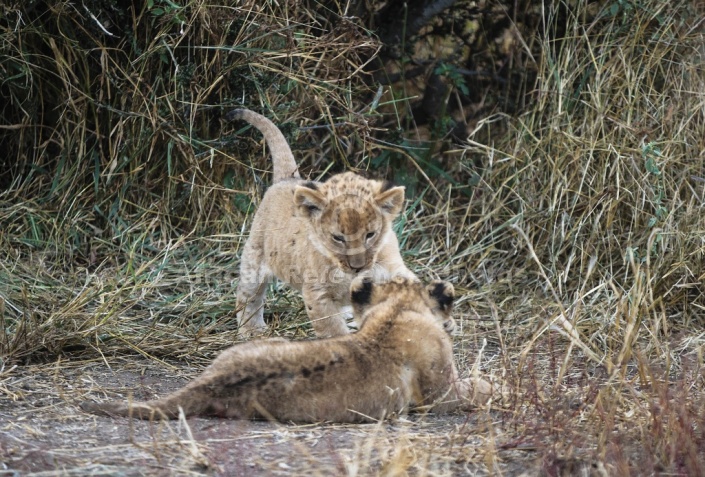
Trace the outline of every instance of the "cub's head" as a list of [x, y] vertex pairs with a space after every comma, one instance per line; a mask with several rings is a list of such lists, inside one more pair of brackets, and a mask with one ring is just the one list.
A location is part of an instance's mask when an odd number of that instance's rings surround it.
[[313, 239], [317, 249], [336, 261], [344, 271], [355, 273], [369, 269], [375, 261], [378, 252], [387, 238], [391, 223], [402, 209], [404, 200], [404, 188], [394, 186], [387, 182], [366, 179], [354, 173], [344, 173], [334, 176], [325, 183], [308, 182], [297, 186], [294, 192], [294, 199], [300, 216], [304, 217], [311, 222], [314, 232]]
[[362, 275], [355, 278], [351, 284], [351, 299], [355, 318], [362, 329], [368, 313], [377, 307], [388, 305], [390, 312], [401, 309], [414, 311], [427, 316], [431, 316], [449, 335], [455, 328], [455, 322], [451, 315], [454, 298], [454, 288], [451, 283], [439, 280], [435, 280], [427, 285], [412, 279], [396, 277], [389, 281], [381, 283], [374, 283], [370, 277]]

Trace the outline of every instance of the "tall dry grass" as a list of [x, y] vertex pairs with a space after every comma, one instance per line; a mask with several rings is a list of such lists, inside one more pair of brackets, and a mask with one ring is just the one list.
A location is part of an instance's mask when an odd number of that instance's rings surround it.
[[[3, 95], [5, 100], [0, 137], [5, 155], [0, 170], [0, 247], [3, 251], [0, 294], [5, 305], [2, 353], [9, 358], [35, 358], [77, 346], [101, 348], [109, 342], [151, 354], [182, 352], [180, 340], [208, 339], [214, 330], [234, 330], [234, 284], [237, 280], [239, 248], [246, 235], [247, 218], [257, 201], [270, 166], [256, 134], [249, 133], [257, 142], [248, 141], [239, 126], [222, 122], [222, 112], [241, 105], [267, 113], [282, 127], [294, 147], [308, 149], [299, 160], [308, 171], [313, 157], [343, 141], [340, 137], [331, 141], [326, 127], [299, 131], [297, 125], [346, 118], [344, 132], [354, 141], [367, 135], [367, 125], [356, 119], [362, 106], [357, 98], [368, 89], [360, 70], [379, 46], [373, 37], [352, 18], [333, 24], [304, 4], [276, 6], [237, 2], [213, 5], [199, 1], [184, 4], [157, 1], [140, 4], [83, 4], [51, 0], [43, 11], [40, 6], [15, 4], [3, 7]], [[331, 5], [331, 17], [342, 13]], [[174, 344], [163, 349], [162, 339]]]
[[[644, 3], [638, 7], [620, 2], [606, 5], [589, 24], [580, 21], [581, 8], [569, 22], [564, 40], [543, 42], [534, 106], [519, 118], [486, 118], [470, 141], [458, 166], [471, 170], [481, 160], [482, 185], [477, 187], [466, 222], [471, 244], [484, 244], [488, 253], [475, 268], [478, 281], [507, 281], [510, 288], [529, 283], [531, 292], [551, 305], [546, 317], [569, 334], [578, 331], [587, 352], [609, 367], [628, 362], [636, 340], [660, 356], [663, 338], [703, 325], [704, 295], [705, 168], [703, 161], [705, 148], [703, 26], [694, 4], [684, 2], [674, 5]], [[507, 132], [498, 139], [491, 132], [500, 122]], [[488, 144], [475, 140], [483, 131], [494, 140]], [[552, 11], [546, 11], [545, 22], [550, 25]]]
[[[705, 469], [701, 428], [705, 415], [701, 406], [705, 296], [705, 65], [702, 6], [685, 1], [674, 4], [607, 2], [590, 22], [582, 21], [590, 6], [580, 2], [568, 19], [565, 39], [542, 42], [533, 106], [519, 117], [492, 116], [481, 121], [454, 168], [482, 176], [465, 213], [466, 200], [458, 197], [450, 208], [456, 218], [441, 226], [455, 245], [449, 257], [465, 256], [471, 273], [467, 284], [479, 287], [470, 303], [473, 316], [494, 318], [480, 327], [499, 344], [500, 376], [510, 383], [509, 402], [520, 445], [534, 445], [543, 450], [547, 474], [562, 472], [562, 456], [579, 454], [578, 448], [607, 462], [615, 474], [673, 471], [695, 476]], [[548, 7], [543, 18], [547, 25], [559, 17]], [[448, 269], [461, 270], [463, 265], [449, 259]]]

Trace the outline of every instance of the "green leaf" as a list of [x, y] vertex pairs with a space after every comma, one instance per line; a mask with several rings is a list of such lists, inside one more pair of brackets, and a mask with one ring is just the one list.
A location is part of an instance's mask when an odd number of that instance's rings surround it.
[[662, 173], [661, 172], [658, 167], [656, 163], [652, 157], [648, 157], [645, 162], [645, 167], [648, 172], [658, 176]]
[[235, 180], [235, 173], [233, 169], [228, 169], [224, 175], [223, 180], [223, 186], [228, 189], [232, 189], [234, 188]]
[[610, 8], [610, 15], [611, 17], [615, 17], [619, 12], [620, 8], [620, 5], [617, 3], [613, 3]]

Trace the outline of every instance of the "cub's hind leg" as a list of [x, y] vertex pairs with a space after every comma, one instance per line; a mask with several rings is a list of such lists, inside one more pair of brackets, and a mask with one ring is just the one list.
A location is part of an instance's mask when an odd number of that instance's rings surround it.
[[419, 388], [425, 390], [423, 400], [425, 405], [431, 404], [434, 412], [441, 413], [450, 412], [456, 410], [466, 410], [486, 404], [492, 394], [492, 387], [491, 383], [479, 377], [460, 379], [458, 371], [454, 363], [452, 344], [447, 335], [438, 329], [436, 336], [428, 335], [424, 336], [424, 354], [419, 356], [423, 359], [417, 366], [419, 370]]
[[255, 334], [266, 329], [263, 314], [264, 302], [267, 286], [272, 281], [273, 276], [263, 259], [261, 249], [257, 250], [248, 241], [245, 245], [241, 259], [240, 277], [237, 289], [237, 301], [239, 310], [237, 316], [240, 332], [250, 334]]

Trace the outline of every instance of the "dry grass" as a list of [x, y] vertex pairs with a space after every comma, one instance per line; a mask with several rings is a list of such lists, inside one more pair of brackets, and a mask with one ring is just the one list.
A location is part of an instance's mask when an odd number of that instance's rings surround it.
[[[199, 1], [177, 8], [120, 16], [117, 9], [90, 12], [68, 2], [49, 2], [52, 22], [19, 6], [3, 6], [1, 59], [3, 107], [0, 142], [6, 155], [0, 162], [0, 455], [6, 466], [49, 475], [184, 474], [241, 472], [367, 475], [448, 475], [461, 472], [562, 475], [705, 474], [703, 347], [705, 339], [705, 43], [702, 5], [696, 2], [618, 1], [589, 6], [582, 1], [544, 6], [540, 25], [513, 27], [509, 49], [522, 67], [537, 73], [523, 112], [510, 116], [499, 110], [478, 120], [465, 144], [416, 142], [418, 132], [394, 133], [397, 124], [406, 124], [413, 100], [388, 87], [379, 98], [362, 69], [380, 47], [355, 18], [339, 19], [346, 5], [330, 4], [330, 11], [293, 2], [211, 5]], [[370, 170], [377, 175], [417, 177], [399, 233], [408, 262], [421, 276], [449, 278], [461, 293], [457, 311], [463, 333], [455, 341], [460, 367], [468, 374], [477, 361], [503, 391], [490, 410], [443, 420], [430, 417], [373, 426], [296, 426], [192, 420], [156, 430], [145, 423], [116, 422], [116, 443], [103, 423], [77, 413], [74, 403], [92, 394], [162, 393], [177, 386], [169, 378], [196, 372], [217, 352], [237, 340], [234, 293], [241, 247], [270, 166], [256, 135], [220, 121], [221, 111], [240, 104], [264, 112], [283, 127], [306, 174], [316, 177], [350, 167]], [[275, 334], [299, 339], [310, 334], [299, 296], [279, 286], [266, 302]], [[540, 32], [566, 29], [562, 40], [541, 37]], [[429, 150], [443, 175], [429, 167]], [[234, 448], [243, 461], [225, 459]], [[374, 162], [383, 152], [397, 159]]]

